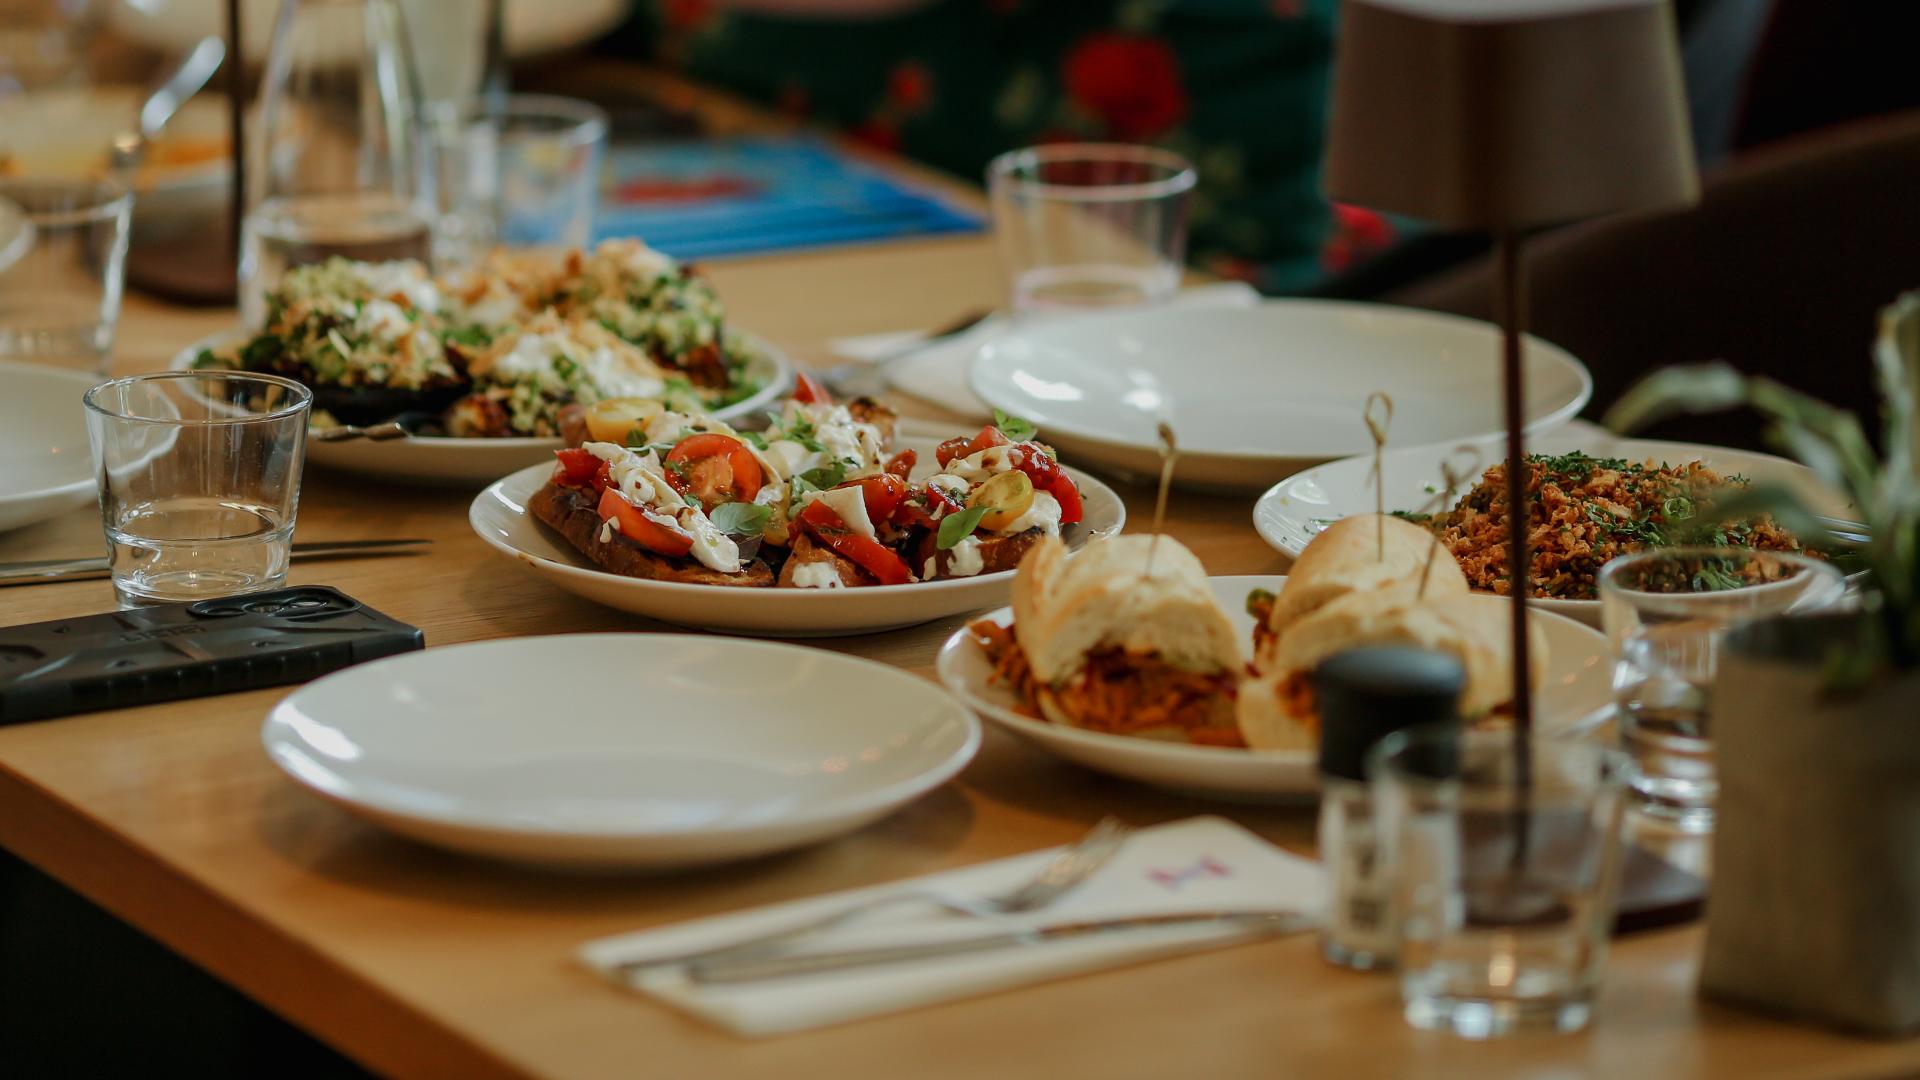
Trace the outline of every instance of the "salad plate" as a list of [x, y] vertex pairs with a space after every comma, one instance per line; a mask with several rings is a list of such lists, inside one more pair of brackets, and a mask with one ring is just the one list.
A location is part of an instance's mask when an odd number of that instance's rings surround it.
[[[1027, 419], [1045, 429], [1056, 446], [1077, 460], [1143, 476], [1157, 475], [1160, 461], [1156, 431], [1162, 419], [1172, 424], [1181, 448], [1175, 483], [1202, 489], [1256, 491], [1303, 468], [1372, 448], [1361, 412], [1370, 393], [1388, 391], [1396, 404], [1390, 432], [1395, 444], [1497, 440], [1502, 432], [1498, 332], [1491, 324], [1447, 315], [1376, 304], [1274, 299], [1246, 308], [1172, 307], [1043, 321], [1013, 328], [983, 345], [972, 361], [968, 378], [973, 392], [990, 406]], [[1547, 430], [1576, 415], [1591, 395], [1591, 378], [1579, 361], [1557, 346], [1529, 337], [1526, 347], [1528, 431]]]
[[81, 397], [100, 380], [91, 374], [31, 364], [0, 363], [0, 532], [43, 521], [93, 501], [96, 488]]
[[[481, 539], [531, 572], [565, 590], [613, 608], [685, 626], [743, 634], [791, 637], [852, 635], [911, 626], [1005, 602], [1013, 570], [903, 584], [831, 589], [805, 588], [761, 588], [655, 580], [612, 573], [596, 568], [530, 512], [527, 504], [555, 472], [550, 462], [525, 468], [490, 485], [476, 497], [469, 510], [469, 522]], [[1127, 519], [1123, 501], [1111, 487], [1070, 466], [1063, 469], [1080, 489], [1085, 516], [1080, 523], [1064, 526], [1060, 535], [1073, 550], [1097, 537], [1118, 533]], [[916, 451], [915, 480], [937, 472], [935, 439], [907, 435], [896, 440], [896, 449]]]
[[[993, 680], [993, 663], [969, 631], [963, 628], [948, 638], [935, 660], [939, 679], [976, 714], [1054, 755], [1099, 772], [1189, 795], [1242, 802], [1293, 802], [1313, 797], [1318, 789], [1316, 752], [1309, 750], [1253, 750], [1198, 745], [1084, 730], [1036, 719], [1019, 711], [1021, 700], [1010, 688]], [[1542, 731], [1567, 732], [1585, 729], [1611, 700], [1611, 672], [1607, 642], [1602, 634], [1573, 620], [1545, 611], [1533, 614], [1545, 635], [1549, 652], [1547, 668], [1536, 690], [1536, 706]], [[1217, 576], [1209, 579], [1218, 600], [1231, 617], [1244, 650], [1250, 652], [1255, 618], [1246, 611], [1247, 596], [1256, 589], [1279, 593], [1287, 582], [1284, 575]], [[1000, 608], [982, 617], [1004, 626], [1013, 622], [1012, 608]], [[1476, 602], [1505, 603], [1498, 597], [1475, 597]]]
[[[455, 851], [538, 865], [594, 869], [669, 869], [765, 855], [842, 835], [892, 812], [950, 779], [972, 759], [981, 738], [977, 721], [938, 686], [887, 665], [815, 649], [713, 637], [626, 633], [529, 637], [434, 648], [358, 665], [314, 681], [277, 703], [265, 721], [261, 738], [269, 758], [299, 785], [384, 828]], [[564, 688], [566, 707], [556, 708], [555, 688]]]
[[[1683, 466], [1697, 462], [1721, 476], [1784, 484], [1798, 492], [1816, 511], [1844, 521], [1853, 514], [1847, 503], [1823, 486], [1812, 471], [1797, 463], [1768, 454], [1700, 444], [1621, 438], [1584, 422], [1529, 440], [1528, 453], [1558, 458], [1579, 453], [1593, 458]], [[1254, 505], [1253, 522], [1263, 540], [1289, 558], [1296, 558], [1329, 523], [1349, 515], [1374, 512], [1376, 501], [1369, 479], [1373, 456], [1369, 453], [1322, 465], [1287, 478], [1267, 490]], [[1456, 469], [1471, 466], [1458, 494], [1464, 496], [1488, 468], [1503, 459], [1503, 447], [1490, 445], [1465, 454], [1452, 444], [1391, 448], [1383, 454], [1384, 506], [1390, 512], [1433, 512], [1441, 510], [1442, 463], [1451, 462]], [[1533, 601], [1539, 608], [1598, 627], [1601, 613], [1598, 599], [1540, 598]]]
[[[309, 439], [306, 453], [309, 463], [383, 479], [430, 486], [473, 487], [532, 464], [551, 461], [553, 453], [564, 445], [559, 436], [466, 438], [413, 436], [381, 441], [358, 439], [325, 442]], [[733, 331], [755, 354], [745, 373], [759, 386], [751, 396], [709, 412], [716, 419], [745, 422], [777, 404], [791, 388], [794, 368], [787, 356], [775, 346], [748, 332]], [[203, 351], [233, 346], [248, 336], [237, 328], [211, 335], [186, 347], [173, 357], [170, 367], [175, 370], [189, 370]]]

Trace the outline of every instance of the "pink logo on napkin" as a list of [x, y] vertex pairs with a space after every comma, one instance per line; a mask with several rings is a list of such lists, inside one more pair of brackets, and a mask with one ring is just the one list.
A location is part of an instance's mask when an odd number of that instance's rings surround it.
[[1206, 855], [1197, 860], [1192, 866], [1176, 871], [1157, 869], [1148, 872], [1149, 879], [1172, 891], [1177, 891], [1188, 881], [1202, 878], [1231, 876], [1231, 867], [1210, 855]]

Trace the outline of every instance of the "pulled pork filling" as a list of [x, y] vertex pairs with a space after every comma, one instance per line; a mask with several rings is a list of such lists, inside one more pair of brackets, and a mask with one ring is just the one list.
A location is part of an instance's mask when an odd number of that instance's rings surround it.
[[[1200, 674], [1175, 668], [1154, 655], [1143, 655], [1110, 648], [1090, 653], [1083, 669], [1050, 691], [1057, 707], [1082, 728], [1111, 734], [1161, 736], [1175, 735], [1195, 744], [1242, 748], [1246, 747], [1234, 717], [1233, 702], [1237, 687], [1233, 673]], [[1032, 672], [1010, 629], [982, 619], [969, 627], [994, 665], [993, 681], [1006, 684], [1021, 695], [1024, 715], [1039, 717], [1038, 696], [1044, 688]]]

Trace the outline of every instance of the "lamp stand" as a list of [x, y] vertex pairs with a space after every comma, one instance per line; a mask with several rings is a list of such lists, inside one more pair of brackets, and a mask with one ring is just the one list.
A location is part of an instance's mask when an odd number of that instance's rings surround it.
[[[1526, 306], [1521, 238], [1515, 230], [1503, 229], [1495, 234], [1496, 278], [1494, 309], [1503, 344], [1503, 384], [1506, 436], [1506, 479], [1509, 523], [1508, 556], [1509, 595], [1512, 607], [1511, 636], [1513, 687], [1513, 723], [1523, 738], [1532, 734], [1533, 722], [1527, 613], [1530, 584], [1530, 563], [1527, 542], [1530, 525], [1530, 507], [1526, 499], [1525, 444], [1525, 387], [1523, 357], [1523, 319]], [[1523, 778], [1527, 766], [1524, 757], [1519, 763]]]
[[228, 120], [230, 144], [230, 177], [231, 185], [229, 205], [231, 252], [237, 285], [238, 267], [242, 243], [242, 222], [245, 215], [247, 170], [244, 136], [245, 119], [244, 86], [244, 72], [245, 58], [242, 49], [242, 20], [240, 0], [227, 0], [225, 5], [226, 65], [224, 84], [228, 99]]

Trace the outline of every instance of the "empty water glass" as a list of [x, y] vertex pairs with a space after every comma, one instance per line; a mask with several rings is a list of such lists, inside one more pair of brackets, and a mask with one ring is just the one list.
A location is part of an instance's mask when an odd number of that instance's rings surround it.
[[1058, 144], [1012, 151], [993, 159], [987, 171], [996, 238], [1009, 286], [1009, 309], [1018, 316], [1148, 305], [1169, 301], [1179, 289], [1186, 249], [1188, 197], [1198, 178], [1192, 165], [1175, 153], [1147, 146], [1116, 144]]
[[94, 179], [0, 179], [0, 273], [0, 359], [50, 364], [104, 374], [117, 327], [124, 282], [131, 195], [115, 184]]
[[1603, 623], [1615, 653], [1614, 695], [1621, 742], [1637, 766], [1632, 782], [1641, 812], [1687, 832], [1711, 829], [1718, 788], [1707, 720], [1720, 640], [1732, 624], [1757, 617], [1816, 610], [1836, 602], [1845, 592], [1844, 576], [1828, 561], [1803, 555], [1715, 546], [1660, 549], [1616, 558], [1604, 567], [1598, 579]]
[[114, 380], [92, 388], [84, 397], [114, 587], [121, 606], [211, 598], [284, 585], [290, 555], [312, 395], [303, 385], [277, 376], [221, 372], [167, 372]]
[[1453, 725], [1410, 729], [1390, 735], [1370, 754], [1382, 863], [1391, 882], [1404, 1016], [1415, 1027], [1481, 1038], [1528, 1030], [1576, 1031], [1588, 1022], [1601, 978], [1617, 901], [1627, 760], [1618, 751], [1583, 741], [1531, 737], [1509, 730], [1464, 731]]

